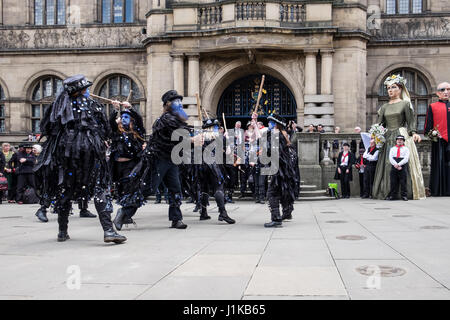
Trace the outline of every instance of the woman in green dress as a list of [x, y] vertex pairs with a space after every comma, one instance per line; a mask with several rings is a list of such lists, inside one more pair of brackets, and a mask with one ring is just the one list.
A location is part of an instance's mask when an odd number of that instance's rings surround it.
[[414, 111], [409, 97], [409, 93], [406, 87], [406, 79], [398, 75], [394, 75], [387, 78], [383, 85], [387, 86], [390, 102], [386, 103], [379, 109], [377, 122], [388, 129], [385, 135], [386, 141], [380, 151], [379, 158], [376, 169], [373, 188], [373, 196], [377, 199], [386, 199], [390, 191], [390, 171], [392, 166], [389, 161], [389, 151], [396, 143], [395, 139], [398, 135], [402, 135], [406, 137], [405, 145], [409, 148], [410, 154], [408, 177], [407, 183], [408, 187], [408, 198], [416, 200], [425, 198], [425, 190], [421, 167], [415, 142], [420, 142], [421, 138], [416, 132], [416, 123], [414, 115]]

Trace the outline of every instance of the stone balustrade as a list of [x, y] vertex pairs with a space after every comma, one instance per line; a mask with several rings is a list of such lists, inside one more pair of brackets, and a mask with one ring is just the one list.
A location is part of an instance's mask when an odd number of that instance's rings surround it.
[[[297, 133], [298, 137], [298, 151], [300, 172], [303, 181], [308, 185], [315, 185], [324, 189], [327, 187], [328, 183], [333, 182], [336, 167], [335, 160], [338, 156], [339, 152], [343, 150], [342, 146], [345, 141], [352, 146], [352, 140], [355, 147], [356, 145], [356, 156], [358, 157], [359, 144], [362, 137], [358, 134], [335, 134], [327, 133], [323, 134], [315, 133]], [[421, 143], [416, 144], [422, 169], [425, 185], [427, 188], [429, 184], [431, 157], [431, 141], [425, 138]], [[359, 196], [359, 180], [357, 170], [353, 170], [353, 180], [351, 186], [352, 195]]]

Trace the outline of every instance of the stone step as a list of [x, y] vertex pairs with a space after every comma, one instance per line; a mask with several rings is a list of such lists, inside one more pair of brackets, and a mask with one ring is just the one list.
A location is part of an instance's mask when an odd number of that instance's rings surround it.
[[301, 185], [300, 188], [301, 191], [314, 191], [318, 190], [318, 187], [315, 185]]
[[301, 189], [300, 196], [301, 197], [311, 197], [326, 196], [328, 195], [326, 191], [327, 190], [311, 190], [305, 191]]
[[304, 201], [319, 201], [330, 200], [334, 200], [336, 199], [328, 196], [317, 196], [315, 197], [300, 197], [297, 201], [303, 202]]

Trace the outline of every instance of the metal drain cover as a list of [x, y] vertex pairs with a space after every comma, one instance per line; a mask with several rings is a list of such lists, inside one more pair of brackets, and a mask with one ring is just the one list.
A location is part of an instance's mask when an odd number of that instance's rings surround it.
[[437, 230], [441, 229], [448, 229], [448, 227], [442, 226], [424, 226], [420, 228], [423, 229]]
[[350, 240], [354, 241], [359, 240], [363, 240], [367, 239], [366, 237], [357, 235], [343, 235], [345, 236], [340, 236], [336, 237], [337, 239], [342, 240]]
[[347, 221], [341, 220], [329, 220], [331, 221], [326, 221], [326, 223], [332, 223], [336, 224], [341, 223], [347, 223]]
[[390, 266], [380, 265], [372, 265], [368, 266], [364, 266], [356, 268], [356, 271], [363, 275], [367, 276], [378, 275], [382, 277], [395, 277], [402, 276], [406, 274], [406, 270], [402, 269], [402, 268]]

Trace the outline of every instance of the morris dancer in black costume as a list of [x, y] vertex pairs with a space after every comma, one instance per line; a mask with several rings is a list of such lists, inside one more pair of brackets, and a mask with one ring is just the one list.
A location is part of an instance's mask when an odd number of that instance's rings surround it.
[[[132, 108], [131, 104], [127, 102], [123, 102], [124, 110], [120, 112], [120, 117], [117, 111], [112, 112], [110, 119], [110, 124], [112, 131], [112, 139], [110, 159], [112, 165], [113, 181], [116, 183], [118, 202], [122, 207], [118, 211], [114, 220], [114, 224], [117, 230], [121, 230], [124, 223], [125, 224], [135, 223], [132, 218], [136, 212], [145, 202], [141, 187], [142, 183], [141, 179], [144, 174], [145, 167], [142, 161], [145, 147], [145, 130], [141, 115]], [[116, 101], [112, 104], [116, 110], [120, 109], [120, 103]]]
[[51, 199], [56, 199], [55, 210], [58, 214], [59, 233], [57, 239], [61, 242], [70, 239], [68, 232], [68, 219], [73, 201], [89, 199], [94, 196], [95, 204], [104, 233], [104, 241], [118, 243], [126, 242], [126, 237], [117, 234], [113, 227], [111, 216], [113, 209], [110, 191], [110, 175], [106, 161], [106, 142], [111, 132], [104, 111], [104, 107], [90, 98], [88, 89], [93, 83], [86, 80], [84, 76], [79, 75], [63, 80], [64, 90], [60, 93], [51, 107], [47, 109], [41, 123], [42, 136], [47, 138], [35, 169], [42, 176], [42, 194], [46, 194]]
[[[278, 115], [274, 114], [268, 117], [269, 123], [269, 128], [267, 140], [268, 150], [272, 153], [278, 150], [279, 158], [279, 166], [277, 171], [271, 177], [267, 192], [270, 211], [271, 211], [271, 222], [264, 224], [265, 227], [280, 227], [285, 219], [289, 220], [292, 219], [292, 212], [294, 208], [296, 180], [295, 164], [295, 152], [291, 145], [289, 137], [286, 131], [287, 124], [283, 118]], [[275, 144], [271, 144], [271, 134], [276, 136]], [[283, 215], [280, 215], [280, 203], [281, 203]]]
[[[225, 178], [224, 169], [223, 165], [218, 164], [214, 162], [208, 165], [203, 158], [203, 162], [198, 173], [201, 189], [201, 198], [200, 220], [207, 220], [211, 218], [207, 213], [209, 194], [213, 194], [218, 207], [219, 213], [218, 220], [227, 222], [229, 224], [234, 224], [235, 220], [229, 217], [225, 208], [225, 196], [224, 192]], [[204, 141], [203, 150], [209, 146], [214, 140], [219, 138], [219, 123], [217, 119], [209, 119], [204, 121], [202, 128], [204, 129]], [[217, 150], [213, 149], [212, 154], [208, 154], [213, 160], [217, 151], [222, 152], [223, 150]]]

